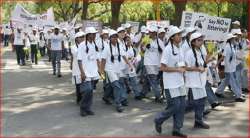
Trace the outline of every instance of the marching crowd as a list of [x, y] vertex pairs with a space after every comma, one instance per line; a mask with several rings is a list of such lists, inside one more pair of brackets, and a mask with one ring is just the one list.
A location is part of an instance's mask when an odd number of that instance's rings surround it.
[[[10, 35], [8, 28], [3, 28], [3, 32], [7, 32], [9, 36], [2, 36], [5, 41], [4, 45], [8, 45], [7, 38], [13, 43], [13, 47], [16, 51], [17, 63], [22, 66], [26, 65], [26, 61], [31, 58], [32, 63], [39, 64], [39, 57], [47, 55], [52, 64], [53, 74], [62, 77], [61, 70], [61, 60], [64, 59], [70, 61], [70, 67], [72, 71], [72, 82], [75, 86], [76, 90], [76, 101], [80, 107], [80, 116], [95, 115], [92, 110], [93, 98], [93, 92], [96, 88], [97, 83], [103, 82], [103, 96], [102, 100], [108, 105], [114, 105], [115, 110], [120, 113], [124, 111], [125, 107], [129, 105], [128, 94], [133, 94], [135, 100], [141, 100], [146, 97], [148, 93], [153, 91], [156, 103], [164, 103], [164, 98], [166, 101], [166, 107], [164, 111], [157, 113], [154, 120], [155, 128], [158, 133], [162, 132], [161, 126], [168, 118], [173, 117], [173, 136], [188, 137], [181, 132], [184, 120], [184, 115], [186, 111], [194, 111], [194, 128], [209, 129], [209, 125], [205, 123], [203, 119], [206, 112], [205, 107], [206, 101], [213, 109], [221, 105], [221, 101], [217, 98], [225, 98], [224, 89], [228, 86], [233, 93], [236, 102], [244, 102], [246, 96], [242, 93], [248, 90], [248, 78], [246, 60], [248, 55], [249, 45], [247, 38], [247, 31], [240, 28], [240, 22], [234, 21], [229, 33], [220, 41], [209, 41], [205, 40], [206, 34], [202, 34], [197, 28], [180, 28], [173, 25], [161, 27], [155, 25], [147, 26], [141, 26], [140, 31], [136, 33], [132, 33], [132, 25], [127, 23], [117, 28], [116, 30], [104, 28], [103, 30], [97, 30], [93, 27], [88, 27], [83, 30], [81, 25], [77, 25], [71, 30], [57, 26], [47, 30], [33, 26], [30, 30], [27, 31], [18, 26]], [[211, 42], [216, 50], [210, 50], [209, 45]], [[213, 91], [212, 87], [217, 87], [216, 91]]]

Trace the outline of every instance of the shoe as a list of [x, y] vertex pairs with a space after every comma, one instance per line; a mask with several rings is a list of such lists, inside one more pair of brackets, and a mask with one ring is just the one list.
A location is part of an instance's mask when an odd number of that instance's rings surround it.
[[123, 113], [123, 109], [122, 106], [117, 106], [119, 107], [116, 107], [117, 112], [121, 113], [122, 111]]
[[202, 123], [196, 122], [195, 121], [194, 128], [207, 129], [211, 128], [210, 127], [209, 125], [203, 122]]
[[80, 111], [80, 115], [83, 117], [87, 116], [88, 114], [87, 115], [86, 111]]
[[222, 104], [221, 102], [218, 102], [211, 104], [212, 109], [213, 109]]
[[92, 111], [86, 111], [87, 115], [94, 115], [96, 114]]
[[111, 105], [112, 105], [112, 102], [110, 100], [103, 97], [102, 100], [106, 103], [104, 104]]
[[60, 74], [56, 77], [61, 78], [63, 76]]
[[223, 94], [215, 93], [216, 96], [220, 98], [225, 98], [225, 96]]
[[157, 123], [156, 119], [154, 120], [155, 126], [156, 133], [157, 131], [160, 135], [162, 133], [162, 129], [161, 124]]
[[142, 100], [142, 97], [140, 96], [135, 96], [135, 100]]
[[155, 98], [155, 102], [158, 103], [163, 103], [163, 100], [160, 98]]
[[128, 106], [128, 104], [127, 100], [125, 100], [121, 102], [122, 106]]
[[187, 135], [183, 134], [182, 133], [177, 131], [173, 131], [172, 134], [172, 136], [178, 137], [187, 138]]
[[203, 112], [203, 116], [204, 116], [208, 115], [211, 111], [210, 110], [206, 110]]
[[241, 98], [237, 98], [236, 97], [235, 102], [245, 102], [245, 99]]

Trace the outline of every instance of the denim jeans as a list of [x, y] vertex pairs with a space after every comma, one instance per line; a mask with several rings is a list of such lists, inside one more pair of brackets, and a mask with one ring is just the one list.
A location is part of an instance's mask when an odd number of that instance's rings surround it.
[[82, 97], [80, 103], [80, 110], [83, 111], [91, 111], [91, 107], [93, 102], [93, 91], [92, 82], [90, 81], [85, 81], [87, 82], [83, 82], [80, 86], [80, 89]]
[[155, 94], [155, 98], [160, 98], [161, 97], [161, 93], [160, 84], [158, 76], [153, 74], [149, 74], [148, 76], [147, 74], [147, 78], [151, 87], [152, 87], [152, 91], [153, 90]]
[[192, 106], [194, 110], [195, 114], [195, 121], [199, 123], [202, 123], [203, 121], [203, 115], [205, 108], [205, 102], [206, 98], [203, 98], [195, 100], [193, 99], [192, 90], [193, 89], [189, 89], [189, 94], [191, 95], [191, 99], [190, 103]]
[[183, 126], [185, 110], [185, 96], [181, 96], [173, 98], [171, 98], [168, 88], [167, 90], [166, 88], [165, 93], [167, 100], [167, 105], [166, 109], [162, 112], [158, 113], [155, 118], [156, 123], [160, 124], [164, 123], [164, 121], [168, 119], [172, 116], [173, 116], [173, 130], [176, 131], [180, 131], [180, 130]]
[[133, 93], [134, 91], [135, 96], [140, 96], [141, 94], [141, 89], [137, 79], [137, 77], [129, 77], [129, 85], [131, 86]]
[[113, 90], [113, 94], [116, 107], [117, 106], [121, 106], [122, 99], [122, 95], [123, 89], [122, 91], [123, 88], [120, 82], [118, 80], [111, 83], [111, 85]]
[[31, 60], [33, 64], [35, 61], [36, 65], [38, 62], [37, 51], [38, 53], [37, 46], [38, 45], [31, 45]]
[[225, 77], [222, 81], [218, 88], [217, 87], [216, 93], [221, 93], [219, 94], [223, 93], [226, 86], [230, 85], [232, 90], [236, 96], [236, 98], [242, 97], [241, 96], [242, 93], [239, 87], [238, 85], [237, 87], [236, 77], [235, 72], [233, 72], [229, 73], [225, 72]]
[[207, 99], [210, 105], [217, 102], [218, 100], [211, 87], [211, 85], [207, 80], [205, 88], [206, 90], [207, 95]]
[[52, 61], [53, 73], [56, 73], [56, 69], [57, 67], [58, 75], [62, 74], [61, 73], [61, 59], [62, 51], [61, 50], [55, 51], [51, 50], [51, 57]]
[[242, 77], [243, 73], [243, 64], [242, 63], [236, 66], [236, 73], [235, 71], [237, 85], [241, 91], [242, 89], [242, 83], [243, 75]]

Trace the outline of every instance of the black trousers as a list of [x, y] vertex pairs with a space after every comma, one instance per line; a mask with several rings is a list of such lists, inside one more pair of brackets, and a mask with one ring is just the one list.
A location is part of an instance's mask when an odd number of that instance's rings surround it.
[[24, 49], [24, 45], [15, 45], [16, 52], [17, 62], [18, 64], [22, 63], [24, 66], [25, 62], [25, 53], [23, 47]]
[[36, 65], [38, 61], [37, 52], [38, 52], [37, 49], [37, 45], [31, 45], [31, 60], [33, 64], [35, 62]]

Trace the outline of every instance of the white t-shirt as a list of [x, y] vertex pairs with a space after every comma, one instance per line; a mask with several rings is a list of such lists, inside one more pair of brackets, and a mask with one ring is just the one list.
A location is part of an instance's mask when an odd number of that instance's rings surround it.
[[78, 57], [78, 49], [75, 45], [71, 47], [71, 51], [73, 59], [72, 66], [72, 74], [73, 76], [77, 76], [80, 75], [80, 69], [79, 69], [77, 57]]
[[[150, 48], [148, 48], [150, 49], [146, 48], [144, 56], [144, 65], [153, 65], [160, 66], [160, 61], [161, 55], [159, 51], [158, 52], [158, 48], [157, 39], [153, 40], [150, 44]], [[164, 49], [164, 45], [162, 41], [160, 40], [158, 40], [159, 44], [159, 46], [160, 46], [163, 51]]]
[[[169, 67], [177, 67], [177, 64], [181, 62], [185, 62], [184, 58], [184, 54], [182, 48], [177, 48], [177, 47], [173, 45], [173, 47], [174, 53], [177, 55], [173, 55], [172, 51], [172, 47], [170, 42], [169, 45], [167, 45], [163, 52], [161, 60], [161, 63], [164, 64]], [[164, 89], [171, 89], [178, 88], [184, 85], [184, 78], [183, 73], [175, 72], [163, 72], [163, 79]]]
[[35, 36], [33, 33], [29, 35], [30, 40], [30, 44], [33, 45], [37, 45], [39, 41], [39, 36], [36, 34]]
[[[234, 48], [233, 44], [231, 44], [231, 47], [229, 43], [226, 43], [223, 53], [223, 55], [225, 58], [224, 57], [225, 68], [225, 72], [229, 73], [231, 72], [235, 72], [236, 70], [236, 52]], [[230, 59], [231, 57], [231, 61], [230, 63]]]
[[[82, 62], [82, 66], [85, 74], [87, 78], [87, 79], [94, 78], [98, 78], [99, 76], [98, 72], [98, 68], [97, 61], [99, 57], [98, 56], [98, 52], [96, 51], [94, 43], [90, 43], [88, 42], [86, 47], [86, 43], [85, 41], [81, 43], [78, 48], [77, 60], [81, 60]], [[88, 46], [88, 54], [86, 50], [87, 49]]]
[[186, 55], [187, 51], [188, 51], [192, 48], [190, 47], [191, 45], [189, 47], [189, 42], [188, 44], [187, 40], [185, 40], [181, 47], [182, 47], [184, 52], [184, 57]]
[[70, 40], [69, 36], [65, 35], [63, 35], [64, 46], [67, 50], [69, 47], [69, 40]]
[[[120, 48], [120, 52], [121, 50], [123, 54], [124, 53], [125, 56], [126, 47], [125, 42], [122, 40], [118, 39], [118, 41]], [[127, 67], [125, 62], [123, 58], [121, 58], [120, 66], [121, 70], [127, 69], [125, 68]]]
[[[194, 71], [186, 71], [185, 76], [186, 87], [189, 88], [204, 88], [206, 84], [207, 77], [207, 73], [206, 71], [202, 73]], [[185, 61], [188, 67], [195, 67], [196, 65], [196, 60], [192, 49], [188, 50], [185, 57]], [[206, 58], [206, 57], [202, 52], [201, 54], [201, 50], [196, 50], [197, 60], [199, 66], [202, 67], [203, 67], [204, 63], [204, 61]], [[203, 55], [203, 59], [202, 57]]]
[[3, 30], [4, 35], [10, 35], [11, 33], [11, 29], [9, 28], [4, 28], [4, 32]]
[[[122, 56], [125, 56], [125, 54], [123, 50], [121, 50], [121, 46], [119, 44], [120, 50], [121, 61], [119, 63], [118, 57], [119, 53], [118, 52], [118, 47], [116, 46], [111, 45], [111, 46], [112, 47], [110, 49], [110, 45], [107, 45], [107, 47], [106, 45], [102, 54], [102, 59], [105, 59], [106, 61], [105, 67], [105, 71], [109, 71], [119, 73], [121, 72], [121, 69], [125, 69], [121, 67], [121, 63], [123, 59], [122, 60]], [[114, 64], [111, 60], [111, 49], [112, 48], [112, 52], [114, 57]]]
[[51, 50], [62, 50], [62, 46], [63, 36], [60, 34], [57, 35], [53, 34], [50, 36], [51, 44]]
[[17, 30], [14, 34], [14, 45], [24, 45], [23, 41], [25, 38], [23, 33], [22, 32], [18, 33]]

